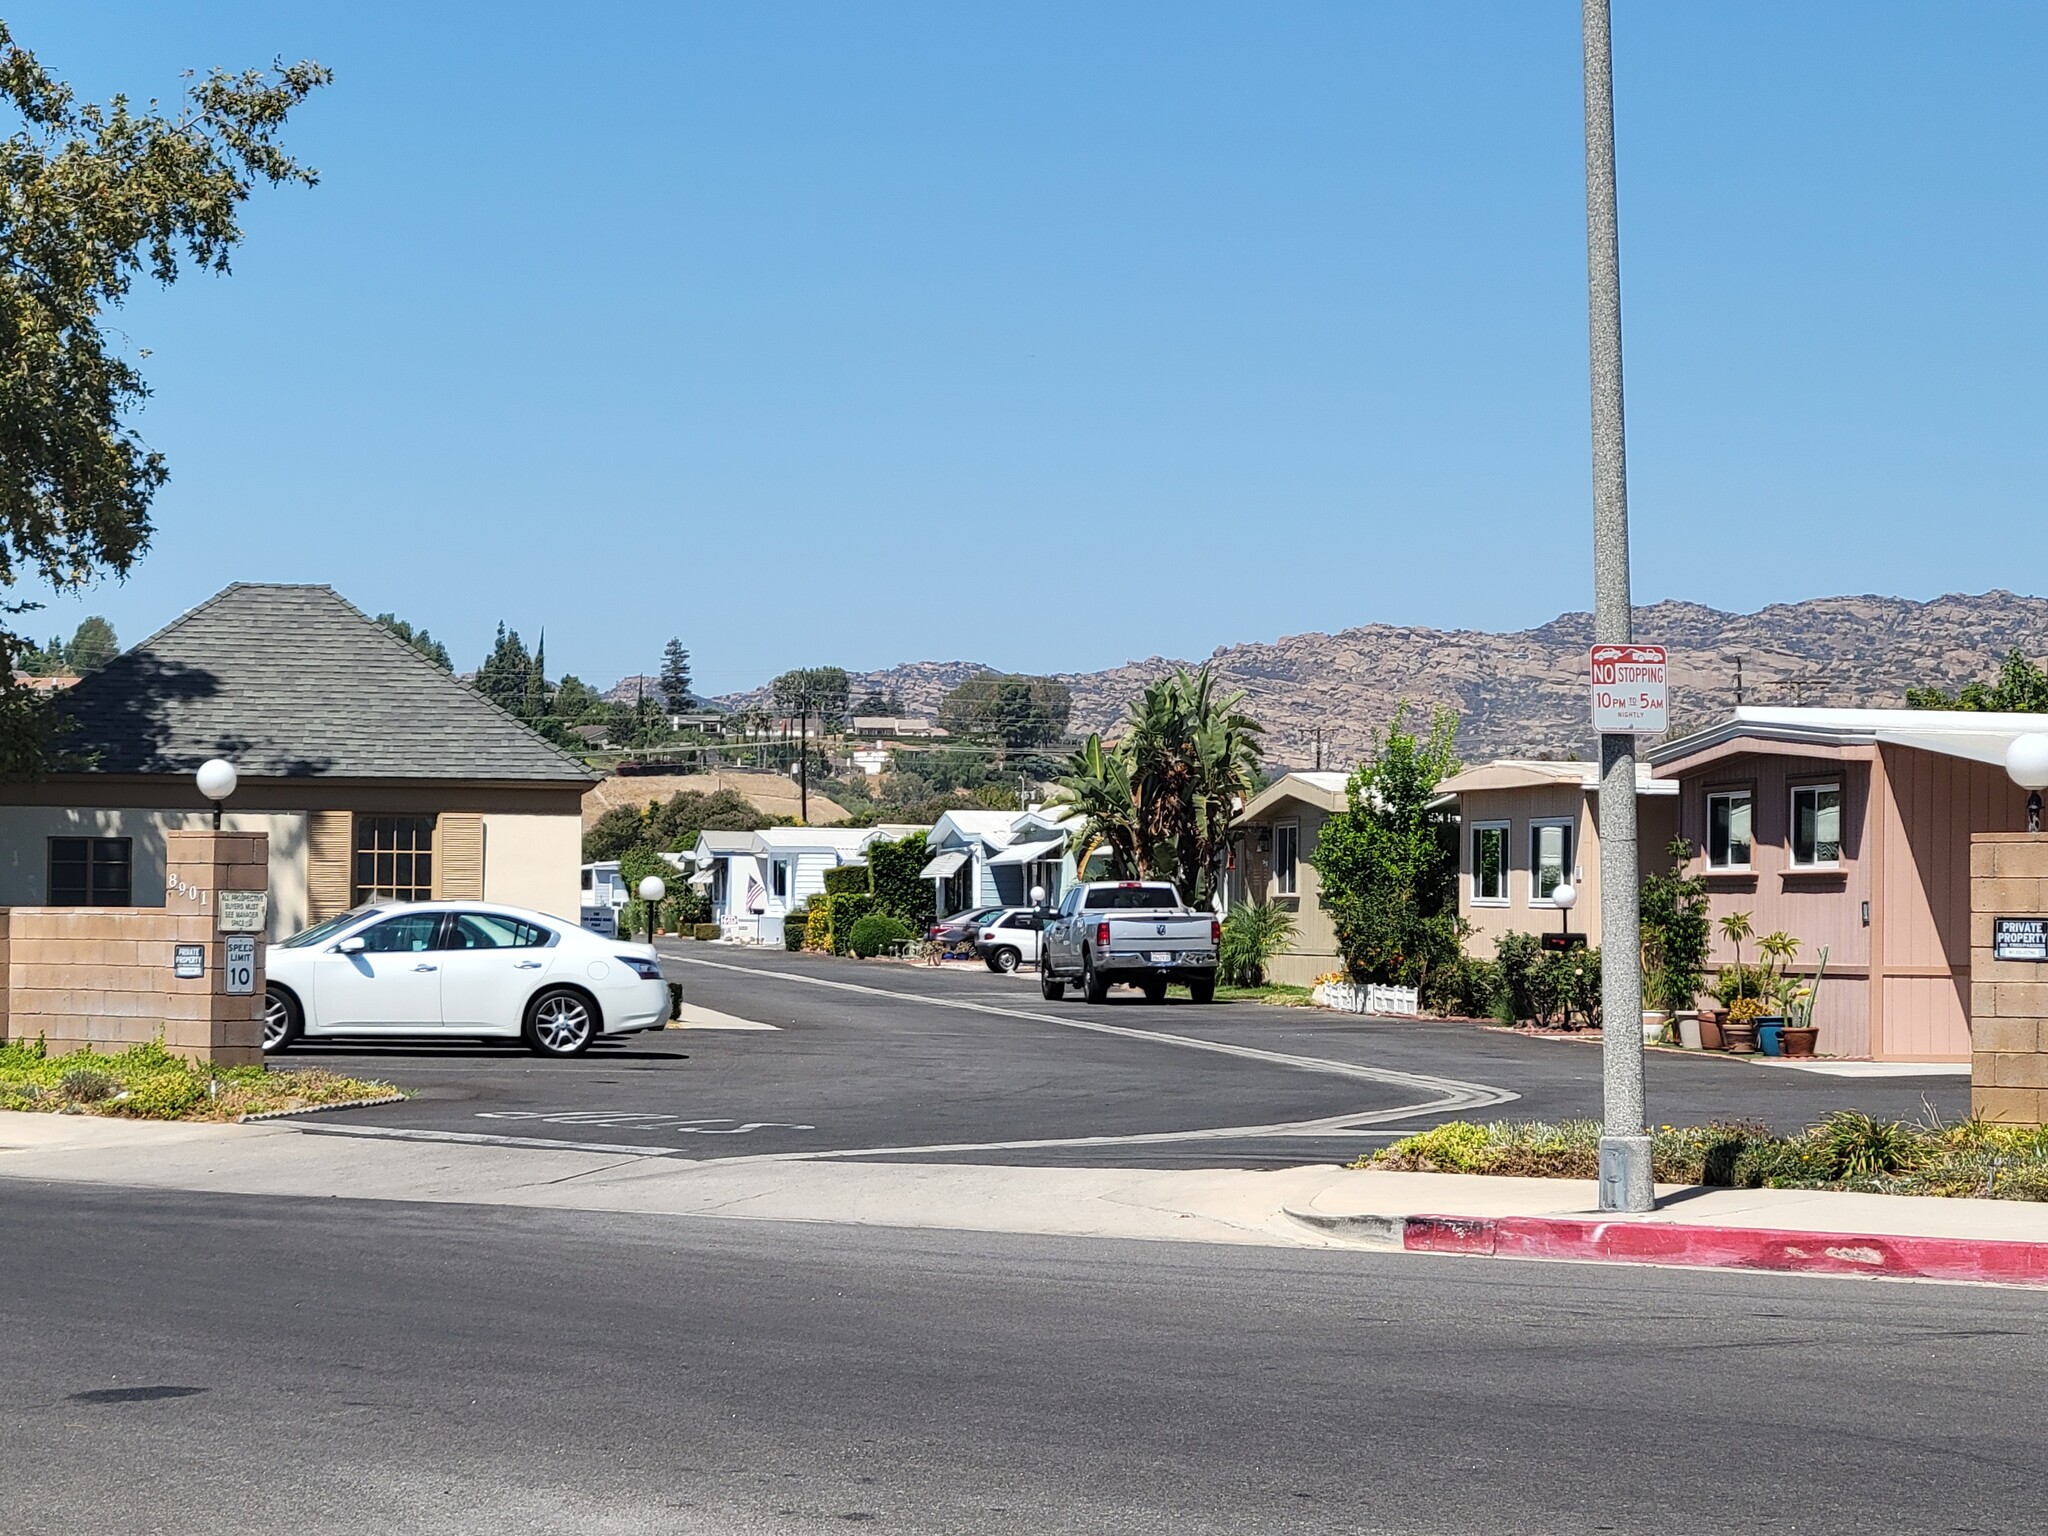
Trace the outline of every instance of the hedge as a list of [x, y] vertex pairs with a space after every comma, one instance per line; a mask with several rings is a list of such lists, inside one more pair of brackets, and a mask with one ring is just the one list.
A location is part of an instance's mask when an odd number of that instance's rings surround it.
[[864, 892], [828, 896], [824, 902], [829, 915], [829, 948], [836, 956], [850, 953], [850, 941], [854, 925], [862, 918], [877, 910], [877, 900], [873, 895]]
[[873, 957], [909, 939], [913, 931], [898, 919], [885, 913], [871, 912], [857, 921], [851, 930], [850, 947], [854, 955], [864, 959]]
[[867, 894], [870, 890], [868, 865], [862, 864], [848, 864], [827, 868], [824, 873], [824, 891], [827, 897], [844, 894]]
[[804, 928], [801, 947], [809, 950], [828, 951], [833, 950], [831, 909], [828, 902], [814, 898], [809, 908]]
[[871, 884], [879, 909], [900, 920], [915, 932], [922, 932], [937, 919], [935, 886], [933, 881], [921, 877], [919, 872], [930, 861], [925, 832], [916, 832], [898, 841], [871, 843], [867, 853]]

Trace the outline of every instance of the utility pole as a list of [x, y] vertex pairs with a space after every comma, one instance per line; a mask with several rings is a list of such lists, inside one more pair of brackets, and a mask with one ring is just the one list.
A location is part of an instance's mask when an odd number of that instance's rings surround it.
[[[1582, 25], [1584, 66], [1594, 518], [1595, 640], [1601, 645], [1633, 642], [1626, 483], [1618, 237], [1609, 0], [1583, 0]], [[1640, 954], [1635, 743], [1633, 735], [1602, 733], [1598, 814], [1601, 851], [1603, 1062], [1603, 1130], [1599, 1148], [1600, 1209], [1642, 1212], [1654, 1209], [1651, 1143], [1646, 1131]]]
[[1734, 692], [1736, 709], [1742, 708], [1744, 700], [1743, 657], [1738, 655], [1734, 658], [1735, 674]]
[[807, 688], [800, 704], [800, 720], [797, 745], [799, 757], [800, 809], [799, 824], [808, 826], [807, 784], [808, 772], [808, 755], [807, 740], [809, 693]]

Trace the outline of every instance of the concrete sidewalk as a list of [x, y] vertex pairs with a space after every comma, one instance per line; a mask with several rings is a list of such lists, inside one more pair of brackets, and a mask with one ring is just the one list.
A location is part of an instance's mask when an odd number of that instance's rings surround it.
[[606, 1211], [661, 1217], [706, 1217], [1244, 1244], [1383, 1247], [1415, 1252], [2048, 1284], [2048, 1203], [1660, 1186], [1658, 1211], [1640, 1217], [1603, 1215], [1591, 1181], [1498, 1178], [1308, 1167], [1279, 1170], [1140, 1170], [897, 1163], [787, 1154], [689, 1160], [639, 1148], [374, 1129], [314, 1118], [251, 1125], [161, 1124], [105, 1118], [0, 1112], [0, 1177], [210, 1192]]

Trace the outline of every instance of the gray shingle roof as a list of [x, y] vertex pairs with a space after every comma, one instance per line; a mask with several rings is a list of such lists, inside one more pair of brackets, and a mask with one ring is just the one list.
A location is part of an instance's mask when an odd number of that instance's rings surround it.
[[226, 757], [245, 776], [590, 783], [597, 774], [425, 659], [326, 586], [236, 583], [182, 616], [61, 695], [60, 706], [77, 724], [57, 741], [60, 752], [85, 755], [89, 769], [112, 773], [189, 773], [209, 757]]

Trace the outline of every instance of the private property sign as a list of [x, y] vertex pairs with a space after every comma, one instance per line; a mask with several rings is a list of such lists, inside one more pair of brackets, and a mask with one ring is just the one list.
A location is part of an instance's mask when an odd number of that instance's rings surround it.
[[1630, 644], [1595, 644], [1590, 650], [1592, 724], [1600, 734], [1663, 734], [1668, 728], [1668, 698], [1666, 684], [1667, 653], [1665, 647]]

